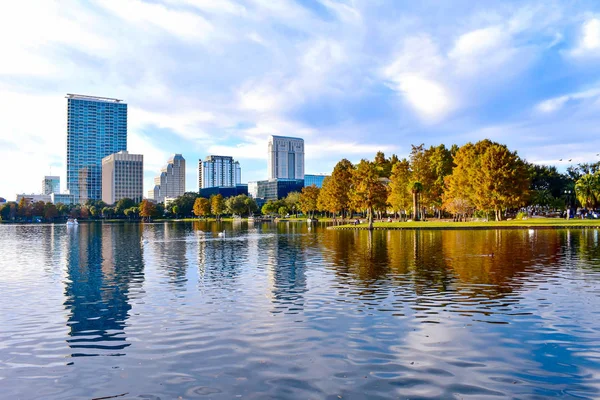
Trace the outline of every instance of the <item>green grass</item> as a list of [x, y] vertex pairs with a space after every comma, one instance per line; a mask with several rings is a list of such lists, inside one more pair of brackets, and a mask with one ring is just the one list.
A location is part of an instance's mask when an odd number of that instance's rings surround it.
[[[557, 228], [564, 227], [600, 227], [600, 219], [591, 220], [571, 219], [570, 220], [554, 218], [531, 218], [533, 219], [504, 221], [474, 222], [457, 222], [433, 220], [429, 221], [411, 222], [375, 222], [373, 226], [377, 229], [464, 229], [475, 228], [479, 229], [484, 228], [492, 229], [499, 228], [518, 228], [553, 227]], [[364, 229], [368, 228], [368, 223], [363, 223], [355, 226], [350, 224], [331, 227], [331, 229], [350, 228], [355, 228]]]

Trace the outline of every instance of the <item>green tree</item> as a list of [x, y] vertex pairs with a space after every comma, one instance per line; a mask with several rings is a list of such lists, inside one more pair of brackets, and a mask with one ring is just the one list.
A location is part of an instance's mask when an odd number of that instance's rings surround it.
[[392, 168], [390, 179], [389, 188], [388, 203], [395, 212], [408, 210], [411, 206], [411, 193], [409, 187], [411, 180], [410, 162], [404, 158], [403, 160], [396, 162]]
[[172, 209], [173, 214], [175, 214], [175, 218], [179, 218], [178, 217], [180, 211], [179, 206], [175, 204], [176, 205], [173, 205], [171, 209]]
[[115, 213], [118, 215], [125, 215], [124, 211], [129, 208], [133, 207], [137, 205], [134, 200], [133, 200], [129, 198], [122, 198], [116, 203], [115, 208]]
[[98, 210], [97, 206], [93, 205], [89, 207], [89, 210], [90, 214], [93, 218], [97, 218], [98, 216]]
[[242, 194], [241, 195], [233, 196], [225, 199], [225, 208], [228, 214], [237, 215], [241, 216], [245, 212], [247, 208], [245, 202], [247, 196]]
[[373, 225], [374, 211], [385, 208], [388, 195], [386, 186], [380, 179], [376, 164], [363, 159], [356, 167], [353, 171], [350, 196], [352, 204], [356, 210], [366, 210], [369, 223], [369, 229], [373, 229]]
[[210, 203], [208, 199], [202, 197], [198, 197], [195, 201], [193, 209], [194, 215], [198, 216], [199, 217], [205, 217], [209, 216], [211, 211], [211, 207]]
[[24, 219], [25, 218], [31, 217], [32, 209], [30, 202], [25, 198], [23, 196], [18, 203], [17, 214], [20, 218]]
[[9, 220], [11, 209], [11, 203], [5, 203], [0, 209], [0, 219], [4, 220], [5, 221]]
[[320, 189], [313, 185], [302, 188], [299, 204], [301, 210], [305, 214], [310, 218], [314, 218], [314, 213], [318, 208], [318, 200]]
[[295, 214], [295, 217], [297, 217], [298, 210], [300, 209], [299, 205], [300, 201], [300, 192], [289, 192], [284, 201], [286, 205], [286, 206], [291, 212]]
[[38, 217], [43, 217], [44, 215], [44, 211], [45, 203], [42, 201], [37, 201], [39, 202], [35, 202], [32, 206], [32, 215]]
[[263, 215], [271, 215], [276, 213], [278, 208], [278, 207], [277, 203], [271, 200], [269, 200], [262, 206], [261, 211]]
[[288, 214], [288, 210], [287, 207], [283, 206], [280, 206], [278, 210], [278, 214], [282, 217], [284, 217]]
[[251, 197], [246, 196], [244, 203], [248, 212], [248, 215], [251, 216], [258, 210], [258, 207], [256, 201]]
[[335, 185], [333, 181], [332, 177], [327, 177], [323, 180], [323, 184], [319, 193], [317, 204], [318, 210], [322, 211], [326, 211], [332, 213], [335, 220], [335, 218], [337, 213], [342, 211], [341, 205], [335, 196]]
[[210, 200], [211, 204], [211, 210], [213, 215], [215, 215], [216, 219], [219, 220], [221, 215], [225, 210], [225, 205], [223, 197], [221, 194], [219, 194], [211, 196]]
[[114, 208], [110, 207], [106, 207], [102, 208], [102, 214], [103, 218], [108, 219], [106, 218], [110, 219], [114, 214]]
[[575, 184], [575, 190], [577, 198], [584, 208], [595, 209], [600, 201], [600, 172], [596, 172], [595, 174], [588, 173], [580, 177]]

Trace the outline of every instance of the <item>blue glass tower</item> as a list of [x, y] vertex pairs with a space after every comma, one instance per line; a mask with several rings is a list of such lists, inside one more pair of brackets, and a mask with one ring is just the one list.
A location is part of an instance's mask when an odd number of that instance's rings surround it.
[[82, 203], [89, 199], [98, 200], [102, 198], [102, 159], [111, 154], [127, 150], [127, 104], [117, 99], [71, 94], [67, 94], [68, 104], [67, 127], [67, 188], [74, 197], [75, 202]]

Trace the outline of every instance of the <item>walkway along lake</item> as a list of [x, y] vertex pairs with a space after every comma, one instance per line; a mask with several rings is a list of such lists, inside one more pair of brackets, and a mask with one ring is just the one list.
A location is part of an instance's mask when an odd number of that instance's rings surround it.
[[122, 395], [119, 399], [235, 399], [325, 399], [550, 398], [600, 398], [600, 233], [599, 229], [395, 231], [329, 230], [324, 225], [293, 222], [275, 224], [169, 222], [152, 224], [84, 224], [72, 229], [62, 225], [0, 225], [0, 399], [86, 399]]

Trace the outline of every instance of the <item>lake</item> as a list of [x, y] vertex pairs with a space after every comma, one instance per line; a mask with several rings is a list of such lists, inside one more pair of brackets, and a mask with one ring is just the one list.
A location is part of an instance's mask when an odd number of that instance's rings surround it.
[[88, 399], [121, 395], [116, 399], [397, 399], [600, 398], [600, 261], [599, 230], [387, 231], [335, 231], [302, 222], [253, 224], [241, 223], [170, 222], [151, 224], [83, 224], [74, 228], [61, 225], [0, 225], [0, 399]]

